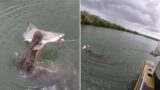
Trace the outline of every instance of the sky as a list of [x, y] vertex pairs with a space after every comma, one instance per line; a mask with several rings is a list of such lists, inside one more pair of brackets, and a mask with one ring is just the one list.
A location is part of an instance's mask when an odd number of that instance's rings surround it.
[[154, 37], [160, 39], [160, 0], [81, 0], [81, 10], [85, 10], [91, 13], [99, 16], [102, 18], [117, 24], [125, 27], [131, 30], [136, 31], [143, 34]]

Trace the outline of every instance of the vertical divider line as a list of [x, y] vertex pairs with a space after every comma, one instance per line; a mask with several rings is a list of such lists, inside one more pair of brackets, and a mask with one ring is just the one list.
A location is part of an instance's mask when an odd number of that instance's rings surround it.
[[79, 0], [79, 90], [81, 90], [81, 11], [80, 13], [81, 5], [81, 0]]

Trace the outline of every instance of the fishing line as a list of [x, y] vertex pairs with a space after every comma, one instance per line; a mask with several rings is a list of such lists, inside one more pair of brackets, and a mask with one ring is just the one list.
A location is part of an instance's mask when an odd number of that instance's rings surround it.
[[[155, 57], [155, 56], [159, 56], [160, 54], [160, 49], [159, 51], [160, 47], [160, 43], [159, 41], [154, 50], [148, 51], [143, 50], [139, 49], [131, 49], [130, 47], [130, 50], [133, 50], [143, 52]], [[122, 49], [126, 49], [128, 48], [124, 48]]]
[[122, 48], [128, 50], [132, 50], [145, 53], [152, 55], [150, 53], [152, 52], [148, 51], [147, 51], [139, 49], [127, 48]]
[[78, 40], [79, 39], [73, 39], [69, 40], [65, 40], [65, 42], [74, 42]]
[[142, 52], [150, 54], [150, 52], [148, 51], [143, 50], [139, 49], [133, 49], [133, 50]]

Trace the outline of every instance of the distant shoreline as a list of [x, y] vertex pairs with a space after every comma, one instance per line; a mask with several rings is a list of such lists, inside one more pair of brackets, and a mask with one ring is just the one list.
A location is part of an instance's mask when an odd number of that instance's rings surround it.
[[138, 32], [127, 29], [119, 25], [115, 24], [103, 19], [98, 16], [91, 14], [86, 11], [81, 11], [81, 24], [88, 25], [96, 26], [100, 27], [109, 28], [116, 30], [123, 31], [131, 33], [142, 36], [148, 38], [152, 39], [153, 40], [159, 41], [159, 39], [152, 37], [142, 34], [138, 33]]

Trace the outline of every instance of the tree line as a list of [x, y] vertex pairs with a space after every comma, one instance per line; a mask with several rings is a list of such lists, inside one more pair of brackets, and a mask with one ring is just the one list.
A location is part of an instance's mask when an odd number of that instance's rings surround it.
[[144, 36], [144, 37], [152, 39], [157, 41], [158, 39], [152, 37], [142, 34], [139, 33], [135, 31], [127, 29], [122, 26], [115, 24], [103, 19], [96, 15], [92, 14], [88, 13], [90, 12], [85, 11], [81, 11], [81, 24], [90, 25], [102, 27], [110, 28], [116, 30], [124, 31], [139, 35]]

